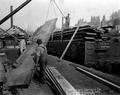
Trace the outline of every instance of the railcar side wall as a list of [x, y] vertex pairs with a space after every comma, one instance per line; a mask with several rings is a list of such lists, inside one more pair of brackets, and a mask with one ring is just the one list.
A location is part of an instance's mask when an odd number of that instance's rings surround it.
[[[95, 45], [93, 44], [96, 44], [92, 41], [86, 41], [74, 40], [71, 44], [69, 48], [64, 57], [66, 59], [70, 61], [77, 62], [75, 63], [89, 65], [95, 64], [95, 51], [94, 53], [95, 49]], [[56, 55], [59, 57], [61, 56], [66, 46], [67, 46], [68, 40], [64, 41], [50, 41], [47, 46], [48, 48], [48, 53]]]

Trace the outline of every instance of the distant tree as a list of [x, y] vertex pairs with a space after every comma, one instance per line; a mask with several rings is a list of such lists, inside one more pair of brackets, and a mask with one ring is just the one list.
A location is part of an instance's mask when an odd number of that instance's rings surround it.
[[91, 19], [90, 24], [97, 26], [100, 26], [100, 17], [98, 16], [91, 16]]
[[117, 11], [112, 13], [110, 17], [110, 22], [111, 20], [112, 25], [117, 26], [115, 25], [120, 25], [120, 10]]
[[86, 20], [85, 22], [83, 18], [78, 20], [77, 24], [75, 24], [75, 26], [79, 26], [86, 25], [87, 24]]
[[113, 21], [113, 25], [120, 25], [120, 18], [115, 18]]
[[111, 21], [112, 20], [116, 18], [118, 18], [118, 13], [117, 12], [113, 12], [110, 17]]
[[120, 10], [118, 10], [118, 16], [120, 19]]
[[107, 23], [105, 15], [103, 15], [101, 22], [101, 26], [105, 26]]

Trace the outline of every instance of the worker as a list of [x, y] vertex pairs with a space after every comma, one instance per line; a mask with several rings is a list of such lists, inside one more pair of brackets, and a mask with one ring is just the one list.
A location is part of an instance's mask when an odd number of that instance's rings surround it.
[[42, 40], [41, 39], [37, 39], [37, 43], [36, 41], [37, 45], [36, 50], [35, 48], [36, 53], [37, 57], [36, 55], [36, 60], [35, 61], [37, 62], [35, 62], [37, 66], [38, 67], [37, 72], [39, 75], [37, 76], [40, 76], [40, 80], [39, 81], [43, 84], [45, 84], [45, 71], [47, 64], [47, 51], [46, 47], [42, 44]]
[[4, 49], [6, 47], [6, 43], [4, 39], [2, 42], [3, 46]]
[[68, 12], [68, 14], [65, 18], [65, 22], [66, 20], [65, 24], [66, 28], [69, 28], [70, 22], [70, 14]]
[[26, 44], [25, 39], [23, 39], [19, 42], [21, 43], [19, 45], [20, 49], [21, 54], [26, 48]]

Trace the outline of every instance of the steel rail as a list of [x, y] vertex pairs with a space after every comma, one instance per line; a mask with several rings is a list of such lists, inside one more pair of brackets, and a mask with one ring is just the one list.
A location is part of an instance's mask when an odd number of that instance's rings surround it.
[[79, 67], [77, 67], [75, 68], [79, 71], [81, 71], [93, 77], [94, 78], [95, 78], [104, 83], [109, 87], [120, 93], [120, 85], [118, 85], [110, 81], [99, 76], [95, 74], [91, 73], [91, 72]]
[[[65, 92], [57, 81], [56, 79], [48, 67], [46, 69], [46, 76], [48, 81], [48, 85], [52, 88], [57, 95], [66, 95], [66, 93]], [[54, 90], [54, 88], [55, 88], [55, 89]]]

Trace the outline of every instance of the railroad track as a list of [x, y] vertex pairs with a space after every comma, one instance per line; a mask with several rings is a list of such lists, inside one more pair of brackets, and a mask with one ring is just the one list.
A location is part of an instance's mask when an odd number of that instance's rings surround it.
[[54, 76], [48, 67], [46, 69], [46, 75], [48, 83], [47, 81], [47, 83], [53, 91], [54, 91], [55, 95], [66, 95], [65, 91], [64, 91]]
[[77, 67], [75, 67], [77, 71], [78, 69], [78, 71], [83, 73], [94, 79], [95, 79], [100, 82], [113, 89], [117, 92], [120, 93], [120, 85], [113, 82], [109, 80], [99, 76], [100, 75], [97, 75], [83, 68], [76, 66]]
[[58, 73], [60, 72], [54, 67], [47, 67], [46, 72], [46, 74], [48, 78], [48, 84], [51, 88], [55, 90], [54, 93], [55, 91], [55, 95], [80, 95], [80, 94], [68, 81], [64, 78], [65, 77], [60, 74], [62, 73]]
[[[54, 95], [66, 95], [66, 93], [65, 92], [56, 79], [49, 68], [47, 66], [46, 73], [47, 82], [46, 82], [48, 86], [49, 86], [52, 91]], [[10, 88], [7, 89], [3, 89], [3, 92], [5, 92], [0, 94], [1, 95], [25, 95], [23, 90], [18, 88], [16, 88], [12, 89], [12, 91], [8, 89]], [[38, 83], [39, 85], [39, 82], [35, 82]], [[14, 92], [14, 93], [13, 94], [13, 92]]]

